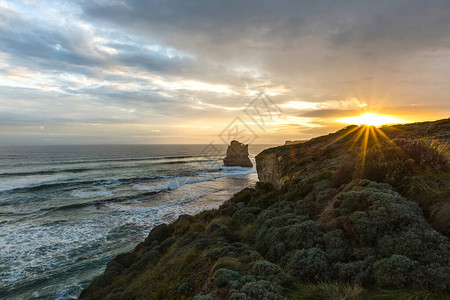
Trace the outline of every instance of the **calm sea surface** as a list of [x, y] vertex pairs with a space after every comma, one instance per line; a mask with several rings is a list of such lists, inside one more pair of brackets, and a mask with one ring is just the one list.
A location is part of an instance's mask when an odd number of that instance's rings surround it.
[[[107, 262], [119, 253], [132, 250], [136, 244], [142, 240], [155, 225], [173, 221], [181, 214], [194, 214], [205, 209], [216, 208], [233, 194], [243, 188], [254, 184], [257, 180], [256, 169], [222, 166], [223, 155], [216, 155], [226, 151], [226, 145], [216, 145], [213, 151], [205, 149], [206, 145], [93, 145], [89, 146], [54, 146], [0, 147], [0, 299], [58, 299], [75, 298], [84, 286], [103, 271]], [[254, 164], [254, 155], [270, 146], [264, 145], [252, 145], [249, 151]]]

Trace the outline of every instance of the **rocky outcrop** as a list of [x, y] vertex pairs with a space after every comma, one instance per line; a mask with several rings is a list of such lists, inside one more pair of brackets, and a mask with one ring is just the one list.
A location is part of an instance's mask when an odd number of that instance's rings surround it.
[[248, 145], [246, 145], [237, 141], [233, 140], [230, 144], [227, 149], [226, 157], [223, 160], [225, 166], [234, 166], [249, 167], [253, 167], [253, 165], [248, 156], [249, 155], [248, 150]]
[[287, 145], [292, 145], [306, 142], [306, 140], [298, 140], [290, 141], [292, 140], [287, 140], [284, 145], [286, 146]]
[[271, 183], [273, 186], [278, 188], [280, 185], [280, 174], [279, 172], [280, 168], [278, 164], [278, 158], [279, 158], [275, 152], [271, 153], [262, 153], [256, 156], [256, 167], [259, 181], [267, 183]]

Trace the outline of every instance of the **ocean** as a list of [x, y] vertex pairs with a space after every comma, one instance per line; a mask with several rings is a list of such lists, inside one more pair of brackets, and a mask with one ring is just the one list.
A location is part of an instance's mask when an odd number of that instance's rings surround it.
[[[208, 145], [88, 145], [84, 146], [36, 146], [0, 147], [0, 299], [60, 299], [75, 298], [92, 279], [103, 272], [106, 265], [115, 255], [131, 250], [144, 238], [155, 225], [174, 221], [180, 214], [194, 214], [203, 210], [216, 208], [242, 188], [253, 185], [257, 180], [256, 168], [224, 167], [221, 162], [226, 150], [226, 145], [214, 145], [214, 151], [208, 151]], [[265, 145], [251, 145], [249, 151], [253, 164], [255, 155], [269, 146]]]

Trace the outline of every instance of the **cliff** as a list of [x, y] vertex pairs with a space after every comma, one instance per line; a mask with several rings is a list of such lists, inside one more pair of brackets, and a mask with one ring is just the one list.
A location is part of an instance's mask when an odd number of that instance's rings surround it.
[[80, 299], [245, 299], [449, 299], [450, 285], [449, 239], [450, 229], [450, 186], [450, 171], [447, 148], [450, 131], [450, 119], [438, 121], [385, 127], [380, 132], [371, 127], [350, 126], [335, 133], [313, 139], [305, 143], [268, 149], [257, 156], [257, 168], [261, 181], [255, 187], [242, 190], [215, 210], [205, 211], [193, 216], [182, 216], [171, 224], [162, 224], [154, 228], [145, 240], [132, 251], [118, 256], [108, 263], [105, 272], [81, 292]]
[[340, 163], [340, 159], [346, 155], [354, 155], [362, 151], [364, 147], [369, 147], [380, 142], [388, 142], [395, 139], [416, 139], [441, 141], [445, 143], [450, 140], [450, 119], [438, 120], [440, 121], [387, 126], [377, 129], [373, 127], [351, 125], [343, 129], [331, 134], [311, 139], [311, 140], [299, 143], [289, 143], [278, 147], [266, 149], [255, 157], [259, 181], [270, 183], [278, 188], [288, 179], [300, 174], [307, 174], [315, 172], [318, 169], [327, 168], [330, 170], [336, 169]]

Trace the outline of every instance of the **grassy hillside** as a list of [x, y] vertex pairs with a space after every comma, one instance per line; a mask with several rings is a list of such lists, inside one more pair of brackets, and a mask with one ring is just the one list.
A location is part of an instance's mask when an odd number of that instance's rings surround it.
[[255, 187], [242, 190], [216, 210], [206, 211], [194, 216], [182, 216], [173, 224], [156, 226], [146, 239], [131, 252], [119, 255], [109, 263], [104, 274], [97, 278], [81, 294], [80, 299], [348, 299], [450, 299], [447, 295], [450, 290], [449, 193], [450, 172], [446, 145], [449, 139], [450, 123], [448, 119], [430, 123], [423, 123], [382, 128], [385, 138], [372, 133], [376, 129], [352, 126], [327, 136], [317, 138], [304, 143], [284, 146], [266, 150], [262, 154], [273, 153], [278, 159], [282, 181], [276, 189], [272, 184], [259, 182]]

